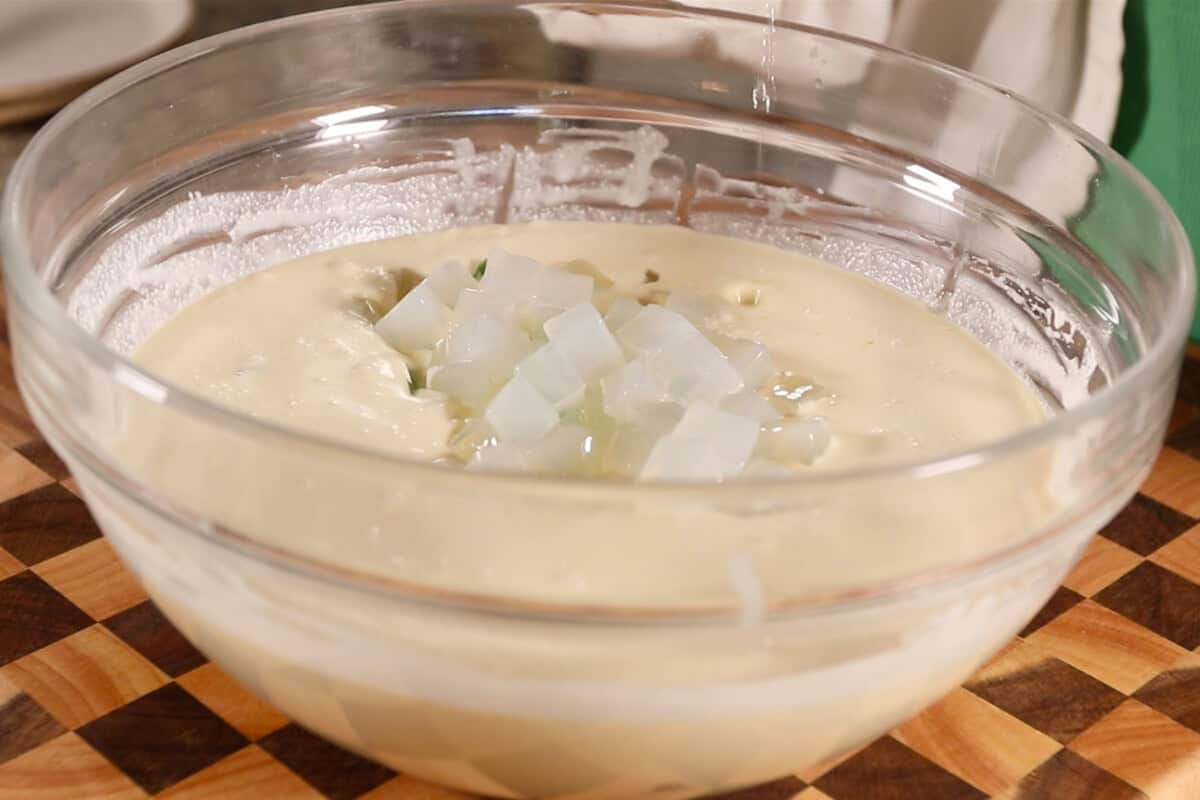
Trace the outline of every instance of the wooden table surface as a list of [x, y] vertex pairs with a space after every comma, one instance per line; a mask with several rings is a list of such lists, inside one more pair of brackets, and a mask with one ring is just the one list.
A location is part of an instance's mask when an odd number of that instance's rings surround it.
[[[163, 798], [389, 798], [439, 800], [463, 797], [371, 764], [313, 736], [243, 690], [187, 643], [156, 610], [101, 536], [64, 468], [31, 425], [14, 387], [7, 336], [0, 337], [0, 799]], [[884, 800], [1002, 798], [1077, 800], [1140, 798], [1196, 800], [1200, 791], [1200, 353], [1190, 354], [1167, 446], [1141, 494], [1090, 546], [1083, 560], [1038, 617], [990, 665], [931, 709], [854, 754], [763, 787], [731, 795], [742, 800]], [[196, 36], [278, 15], [351, 3], [321, 0], [197, 0]], [[0, 128], [0, 181], [37, 125]]]

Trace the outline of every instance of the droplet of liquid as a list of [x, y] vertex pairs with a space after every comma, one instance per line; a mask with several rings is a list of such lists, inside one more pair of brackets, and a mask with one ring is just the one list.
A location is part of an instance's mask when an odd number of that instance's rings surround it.
[[770, 394], [777, 398], [793, 402], [799, 402], [816, 389], [815, 385], [808, 379], [788, 371], [781, 372], [770, 390]]
[[727, 284], [721, 290], [722, 297], [730, 303], [742, 306], [751, 307], [759, 305], [763, 298], [763, 292], [762, 288], [754, 284], [746, 282]]
[[759, 287], [749, 284], [744, 284], [734, 288], [733, 298], [736, 303], [742, 306], [752, 307], [757, 305], [761, 302], [762, 296], [762, 291]]
[[767, 391], [769, 400], [777, 412], [787, 417], [796, 417], [800, 412], [802, 406], [825, 395], [812, 380], [789, 371], [783, 371], [777, 375], [773, 382], [769, 384]]

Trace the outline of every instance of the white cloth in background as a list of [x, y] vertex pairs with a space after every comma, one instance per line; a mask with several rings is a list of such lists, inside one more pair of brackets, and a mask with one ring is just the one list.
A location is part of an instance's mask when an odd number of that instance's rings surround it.
[[[1101, 139], [1108, 140], [1115, 124], [1121, 89], [1121, 59], [1124, 47], [1122, 20], [1126, 0], [690, 0], [684, 5], [733, 11], [764, 16], [773, 5], [777, 19], [826, 28], [923, 55], [973, 73], [1072, 120]], [[758, 42], [749, 59], [758, 58]]]

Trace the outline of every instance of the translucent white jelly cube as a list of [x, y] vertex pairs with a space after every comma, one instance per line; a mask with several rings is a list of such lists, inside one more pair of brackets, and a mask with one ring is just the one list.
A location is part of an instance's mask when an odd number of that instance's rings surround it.
[[528, 469], [522, 449], [515, 444], [499, 442], [482, 448], [476, 451], [466, 465], [468, 469], [483, 471], [512, 472], [524, 471]]
[[637, 418], [641, 409], [660, 400], [658, 380], [647, 358], [639, 357], [608, 374], [601, 381], [604, 413], [620, 421], [630, 421]]
[[747, 386], [756, 389], [763, 385], [778, 372], [766, 347], [760, 343], [748, 339], [728, 338], [722, 337], [717, 343], [730, 362], [742, 377]]
[[621, 345], [631, 352], [638, 354], [658, 351], [677, 341], [701, 335], [698, 329], [678, 313], [654, 304], [642, 307], [633, 319], [621, 326], [616, 332], [616, 336]]
[[776, 462], [811, 465], [827, 450], [831, 442], [831, 433], [828, 422], [825, 418], [817, 416], [804, 418], [783, 420], [765, 428], [762, 432], [756, 453]]
[[665, 302], [665, 307], [687, 318], [695, 327], [702, 328], [709, 324], [720, 312], [720, 306], [714, 301], [689, 290], [679, 289], [670, 293]]
[[651, 356], [653, 368], [666, 398], [687, 405], [699, 402], [717, 405], [726, 397], [740, 391], [744, 385], [742, 378], [720, 351], [701, 334], [697, 333], [692, 336], [676, 340]]
[[677, 404], [669, 402], [659, 402], [641, 407], [638, 417], [633, 422], [655, 438], [659, 438], [668, 434], [676, 429], [686, 410], [685, 408]]
[[722, 411], [705, 404], [696, 404], [688, 408], [668, 439], [701, 441], [710, 446], [722, 465], [723, 477], [731, 477], [740, 473], [754, 452], [761, 428], [757, 421]]
[[784, 465], [764, 459], [753, 459], [747, 465], [741, 474], [740, 478], [769, 480], [776, 479], [785, 479], [795, 477], [795, 473]]
[[530, 303], [518, 305], [516, 320], [520, 327], [534, 337], [539, 338], [544, 335], [543, 328], [545, 322], [561, 313], [562, 309]]
[[553, 269], [545, 269], [540, 276], [533, 299], [538, 305], [565, 310], [580, 304], [589, 302], [592, 296], [594, 287], [593, 279], [585, 275], [580, 275]]
[[603, 455], [602, 468], [606, 474], [628, 477], [638, 477], [658, 439], [652, 436], [644, 429], [636, 425], [619, 425], [608, 439]]
[[589, 437], [588, 431], [581, 426], [569, 425], [560, 425], [538, 440], [522, 448], [523, 459], [529, 468], [539, 471], [560, 474], [577, 474], [582, 470], [587, 456], [585, 445]]
[[756, 420], [761, 425], [767, 425], [779, 421], [782, 417], [769, 400], [747, 386], [740, 391], [725, 398], [719, 403], [719, 408], [730, 413]]
[[595, 308], [589, 304], [580, 304], [547, 321], [544, 326], [544, 330], [551, 343], [565, 356], [584, 380], [590, 382], [621, 366], [625, 360], [622, 350]]
[[428, 374], [427, 386], [450, 397], [458, 403], [474, 413], [480, 412], [484, 409], [503, 383], [503, 379], [499, 379], [476, 363], [466, 362], [459, 362], [431, 367]]
[[634, 418], [615, 427], [607, 440], [603, 456], [602, 468], [608, 473], [634, 478], [638, 476], [658, 440], [667, 435], [677, 426], [684, 412], [682, 407], [672, 403], [656, 402], [640, 407]]
[[501, 389], [487, 406], [485, 416], [502, 442], [527, 443], [537, 440], [551, 431], [559, 422], [558, 411], [528, 381], [520, 377], [514, 377]]
[[490, 317], [501, 320], [509, 320], [516, 314], [517, 302], [514, 297], [492, 291], [488, 291], [478, 288], [467, 288], [460, 292], [454, 308], [460, 320], [466, 320], [478, 317]]
[[625, 296], [618, 296], [612, 299], [604, 316], [604, 321], [611, 331], [616, 331], [629, 322], [641, 312], [642, 305], [632, 298]]
[[[600, 288], [596, 288], [593, 293], [590, 302], [600, 313], [606, 317], [613, 303], [618, 299], [623, 296], [613, 289]], [[610, 330], [614, 330], [613, 326], [609, 324]]]
[[499, 350], [486, 357], [470, 363], [476, 365], [502, 384], [514, 375], [516, 366], [535, 350], [532, 344], [526, 339], [515, 343], [508, 349]]
[[453, 309], [456, 305], [461, 292], [465, 289], [474, 289], [477, 285], [470, 271], [463, 263], [456, 261], [449, 261], [433, 269], [425, 280], [434, 293], [445, 306]]
[[463, 461], [469, 461], [478, 450], [493, 445], [497, 443], [496, 434], [484, 417], [477, 416], [470, 419], [450, 438], [449, 445], [450, 452]]
[[668, 436], [656, 442], [640, 471], [639, 477], [644, 480], [687, 481], [720, 481], [728, 477], [727, 469], [714, 449], [704, 441]]
[[528, 337], [512, 323], [489, 316], [469, 317], [460, 323], [447, 338], [444, 357], [449, 362], [473, 361], [515, 352]]
[[585, 383], [572, 364], [553, 344], [547, 343], [542, 346], [516, 365], [515, 374], [531, 383], [551, 404], [560, 409], [576, 404], [582, 400], [585, 387]]
[[376, 323], [375, 330], [391, 347], [401, 351], [411, 351], [431, 348], [445, 335], [448, 325], [447, 309], [427, 283], [423, 282], [413, 289]]
[[525, 299], [532, 297], [535, 293], [542, 273], [546, 268], [536, 260], [514, 254], [498, 249], [492, 249], [487, 256], [487, 266], [480, 283], [481, 289], [499, 294], [516, 298]]
[[588, 429], [594, 434], [602, 437], [607, 435], [614, 424], [613, 420], [604, 413], [602, 394], [599, 383], [592, 383], [587, 385], [581, 399], [564, 409], [560, 414], [560, 418], [564, 424], [578, 424]]

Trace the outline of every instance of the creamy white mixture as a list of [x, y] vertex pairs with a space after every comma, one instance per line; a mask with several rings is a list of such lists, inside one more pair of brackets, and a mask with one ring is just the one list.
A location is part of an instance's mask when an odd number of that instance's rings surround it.
[[555, 265], [584, 259], [623, 293], [646, 299], [682, 288], [719, 302], [718, 332], [764, 342], [783, 375], [771, 383], [778, 401], [804, 413], [827, 417], [834, 433], [831, 449], [813, 468], [833, 469], [926, 458], [1001, 438], [1041, 419], [1044, 411], [1015, 373], [954, 324], [887, 288], [838, 269], [770, 247], [668, 227], [598, 225], [583, 223], [537, 223], [521, 226], [458, 229], [327, 252], [269, 269], [219, 290], [178, 314], [139, 348], [136, 359], [170, 381], [252, 415], [365, 446], [423, 459], [445, 457], [455, 421], [435, 395], [410, 393], [405, 359], [376, 334], [370, 325], [395, 302], [398, 291], [450, 258], [475, 264], [494, 246]]
[[[1044, 454], [1034, 453], [1022, 470], [1002, 461], [938, 480], [882, 479], [740, 490], [730, 484], [722, 493], [613, 495], [613, 488], [594, 484], [512, 483], [483, 479], [456, 466], [399, 465], [198, 417], [169, 414], [152, 405], [129, 413], [128, 431], [117, 449], [154, 489], [236, 532], [353, 569], [456, 592], [626, 605], [709, 606], [746, 594], [729, 576], [734, 558], [750, 558], [769, 601], [815, 590], [835, 590], [975, 557], [1033, 529], [1052, 504], [1044, 491]], [[1000, 438], [1042, 420], [1044, 412], [1028, 387], [985, 347], [948, 321], [893, 290], [842, 270], [771, 247], [677, 228], [587, 223], [536, 223], [450, 230], [322, 253], [249, 276], [184, 309], [143, 343], [135, 358], [169, 381], [265, 420], [364, 448], [426, 461], [443, 458], [456, 424], [446, 403], [408, 388], [405, 359], [374, 332], [373, 323], [420, 276], [451, 258], [471, 263], [496, 246], [554, 265], [584, 256], [623, 292], [639, 295], [683, 287], [722, 302], [723, 332], [764, 342], [792, 386], [817, 386], [792, 402], [798, 413], [824, 416], [833, 432], [831, 444], [807, 474], [921, 459]], [[753, 306], [735, 302], [749, 293], [758, 300]]]
[[893, 290], [835, 267], [771, 247], [672, 227], [559, 222], [449, 230], [322, 253], [260, 272], [214, 292], [168, 321], [138, 349], [136, 359], [169, 381], [269, 422], [362, 447], [361, 454], [305, 443], [212, 418], [170, 413], [154, 404], [131, 410], [117, 451], [156, 492], [243, 535], [345, 567], [434, 589], [536, 600], [683, 607], [744, 603], [748, 581], [729, 577], [748, 558], [768, 603], [812, 591], [837, 591], [977, 557], [1036, 529], [1054, 504], [1046, 489], [1047, 454], [1031, 450], [1019, 469], [1004, 459], [931, 481], [904, 476], [759, 488], [734, 480], [719, 492], [667, 493], [655, 486], [631, 496], [610, 485], [482, 478], [457, 466], [391, 464], [370, 454], [380, 452], [428, 461], [443, 458], [457, 422], [438, 397], [409, 391], [405, 359], [376, 333], [372, 324], [413, 282], [450, 258], [472, 263], [495, 246], [557, 265], [583, 256], [619, 290], [638, 296], [681, 288], [721, 301], [721, 330], [766, 344], [787, 386], [817, 386], [787, 401], [800, 414], [826, 417], [833, 439], [817, 462], [798, 471], [816, 477], [831, 471], [923, 459], [998, 439], [1040, 421], [1045, 412], [1018, 375], [957, 326]]
[[[130, 412], [119, 454], [150, 489], [250, 538], [424, 591], [484, 594], [511, 600], [670, 610], [741, 609], [743, 621], [712, 626], [564, 625], [486, 615], [454, 615], [261, 567], [181, 535], [159, 549], [160, 524], [129, 511], [119, 528], [155, 598], [184, 632], [242, 681], [314, 730], [399, 769], [491, 795], [578, 798], [689, 797], [779, 776], [878, 735], [959, 682], [1023, 623], [1064, 570], [1074, 543], [1035, 574], [1005, 575], [941, 597], [915, 592], [900, 604], [866, 605], [839, 616], [814, 615], [757, 628], [762, 611], [809, 591], [841, 591], [980, 556], [1039, 529], [1055, 508], [1046, 487], [1046, 452], [924, 482], [908, 477], [760, 487], [751, 482], [673, 489], [507, 479], [432, 465], [404, 467], [202, 418], [181, 417], [148, 403]], [[436, 398], [410, 396], [403, 358], [374, 332], [373, 323], [412, 281], [450, 258], [473, 262], [495, 246], [552, 264], [583, 258], [630, 295], [684, 288], [724, 301], [722, 331], [763, 342], [797, 387], [819, 387], [796, 398], [798, 411], [828, 418], [833, 442], [806, 474], [919, 459], [998, 439], [1040, 421], [1045, 414], [1027, 385], [976, 340], [916, 302], [846, 271], [773, 248], [674, 228], [572, 223], [449, 230], [318, 254], [247, 277], [184, 309], [140, 346], [136, 359], [171, 382], [263, 419], [375, 450], [423, 460], [441, 458], [456, 423]]]

